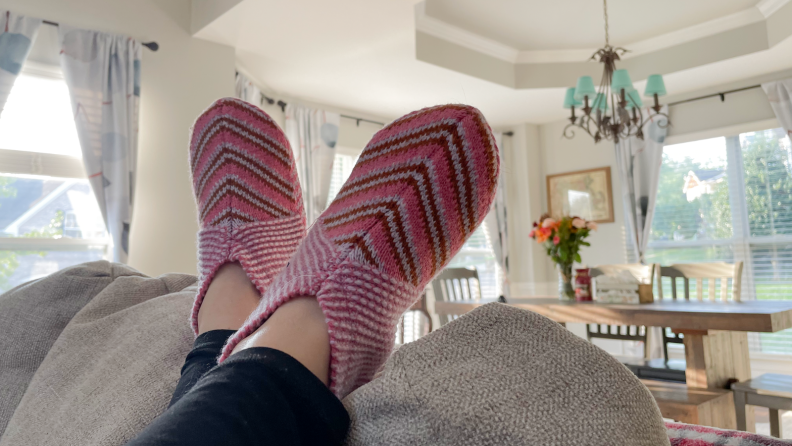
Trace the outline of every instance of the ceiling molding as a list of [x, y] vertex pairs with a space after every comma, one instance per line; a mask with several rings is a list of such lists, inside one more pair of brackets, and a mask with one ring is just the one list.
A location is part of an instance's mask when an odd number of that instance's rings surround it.
[[441, 39], [455, 43], [467, 48], [496, 58], [502, 60], [515, 63], [520, 52], [516, 49], [504, 44], [442, 21], [427, 15], [425, 9], [425, 1], [415, 4], [415, 24], [416, 30]]
[[[593, 48], [561, 50], [527, 50], [523, 51], [427, 15], [425, 8], [425, 1], [415, 4], [415, 18], [416, 30], [501, 60], [513, 63], [551, 63], [580, 62], [588, 60], [597, 49]], [[630, 50], [624, 57], [625, 59], [653, 52], [763, 21], [791, 0], [761, 0], [755, 7], [751, 7], [739, 12], [647, 39], [620, 45]]]
[[768, 18], [789, 2], [791, 0], [761, 0], [755, 7], [762, 13], [765, 18]]
[[[766, 18], [755, 6], [742, 11], [685, 28], [640, 41], [625, 45], [630, 51], [624, 56], [627, 58], [656, 51], [689, 42], [762, 21]], [[781, 0], [785, 2], [790, 0]]]

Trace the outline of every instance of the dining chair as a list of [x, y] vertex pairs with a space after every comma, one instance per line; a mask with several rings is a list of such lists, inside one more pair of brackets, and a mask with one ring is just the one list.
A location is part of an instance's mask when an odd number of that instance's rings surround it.
[[[742, 260], [734, 263], [718, 262], [705, 263], [675, 264], [659, 268], [657, 293], [658, 299], [662, 300], [664, 295], [663, 286], [663, 278], [670, 278], [672, 300], [678, 300], [678, 279], [683, 282], [684, 300], [690, 300], [690, 281], [695, 279], [696, 289], [696, 299], [704, 302], [704, 283], [706, 279], [708, 300], [712, 302], [716, 301], [717, 291], [717, 281], [720, 280], [720, 297], [723, 302], [728, 301], [729, 280], [731, 280], [732, 300], [740, 303], [741, 295], [741, 284], [743, 265]], [[662, 330], [663, 353], [667, 363], [669, 359], [668, 350], [668, 344], [684, 344], [684, 334], [674, 333], [666, 326]]]
[[[598, 338], [625, 341], [638, 341], [643, 342], [644, 349], [643, 358], [648, 357], [647, 334], [647, 328], [643, 326], [626, 326], [595, 324], [587, 324], [587, 339]], [[643, 283], [653, 284], [657, 265], [653, 264], [646, 265], [640, 264], [611, 264], [609, 265], [602, 265], [592, 268], [589, 275], [593, 278], [603, 275], [612, 275], [621, 273], [623, 271], [628, 271], [637, 279]]]
[[[479, 278], [477, 270], [464, 268], [446, 268], [431, 282], [436, 301], [442, 301], [446, 302], [480, 300], [481, 298], [481, 292]], [[440, 327], [461, 316], [456, 314], [438, 314]]]

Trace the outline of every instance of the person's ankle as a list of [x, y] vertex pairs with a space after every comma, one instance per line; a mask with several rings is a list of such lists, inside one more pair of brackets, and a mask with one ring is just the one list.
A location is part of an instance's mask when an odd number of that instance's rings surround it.
[[223, 264], [214, 276], [205, 296], [197, 317], [199, 334], [214, 330], [238, 330], [244, 323], [247, 318], [259, 303], [260, 295], [258, 291], [249, 279], [238, 262]]
[[252, 334], [239, 343], [232, 351], [232, 355], [252, 347], [266, 347], [278, 350], [290, 355], [302, 364], [327, 385], [329, 381], [329, 357], [330, 353], [329, 336], [326, 322], [321, 308], [315, 297], [304, 296], [295, 298], [282, 305]]

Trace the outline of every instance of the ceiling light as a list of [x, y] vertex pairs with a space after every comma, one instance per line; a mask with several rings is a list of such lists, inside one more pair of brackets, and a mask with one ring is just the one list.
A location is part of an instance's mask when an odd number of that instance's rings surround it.
[[[643, 140], [643, 125], [658, 116], [666, 117], [665, 121], [661, 121], [661, 125], [667, 126], [667, 115], [660, 112], [659, 96], [665, 95], [666, 91], [662, 76], [656, 73], [648, 77], [644, 96], [653, 98], [652, 114], [648, 108], [645, 114], [640, 111], [643, 104], [639, 94], [633, 85], [627, 69], [617, 69], [615, 64], [627, 50], [623, 48], [613, 47], [609, 44], [609, 36], [607, 6], [607, 0], [603, 0], [605, 29], [605, 46], [592, 55], [591, 60], [596, 60], [604, 65], [604, 70], [600, 85], [596, 89], [591, 76], [582, 76], [578, 79], [577, 86], [567, 90], [563, 106], [571, 110], [570, 123], [565, 127], [563, 135], [571, 140], [575, 135], [574, 128], [580, 128], [594, 138], [595, 144], [604, 139], [617, 143], [622, 139], [634, 136]], [[575, 107], [580, 107], [584, 114], [579, 117], [575, 115]]]

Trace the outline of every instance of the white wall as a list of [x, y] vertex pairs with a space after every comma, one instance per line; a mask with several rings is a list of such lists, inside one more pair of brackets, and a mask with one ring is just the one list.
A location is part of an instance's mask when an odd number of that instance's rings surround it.
[[139, 155], [135, 206], [130, 244], [130, 265], [152, 276], [168, 272], [196, 273], [196, 250], [195, 245], [197, 222], [194, 200], [190, 187], [187, 157], [189, 128], [196, 117], [214, 100], [234, 93], [235, 54], [233, 48], [192, 38], [190, 34], [190, 0], [1, 0], [0, 7], [20, 13], [74, 26], [128, 35], [143, 41], [157, 41], [160, 46], [158, 53], [143, 49], [141, 84]]

